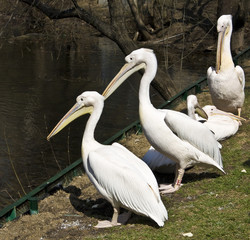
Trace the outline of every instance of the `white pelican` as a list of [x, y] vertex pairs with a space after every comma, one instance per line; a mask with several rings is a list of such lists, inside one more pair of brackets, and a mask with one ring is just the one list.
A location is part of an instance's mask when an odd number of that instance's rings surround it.
[[209, 66], [207, 73], [208, 83], [213, 103], [218, 109], [229, 112], [236, 113], [238, 112], [238, 116], [240, 116], [245, 97], [244, 91], [245, 83], [245, 78], [243, 69], [239, 66], [234, 65], [231, 53], [230, 47], [230, 43], [232, 31], [232, 15], [223, 15], [217, 20], [218, 42], [217, 47], [216, 66], [216, 70]]
[[[77, 96], [76, 103], [60, 121], [48, 136], [48, 140], [60, 131], [73, 120], [87, 113], [91, 114], [86, 125], [82, 141], [82, 155], [83, 163], [86, 173], [91, 181], [102, 196], [112, 204], [114, 211], [112, 221], [100, 221], [96, 227], [100, 228], [121, 225], [118, 222], [119, 209], [122, 207], [138, 214], [152, 218], [159, 226], [163, 226], [168, 217], [167, 211], [161, 200], [157, 182], [150, 168], [140, 159], [120, 144], [114, 143], [111, 145], [102, 145], [94, 139], [94, 131], [103, 109], [105, 97], [93, 91], [83, 92], [78, 98]], [[127, 218], [124, 222], [129, 219]]]
[[[207, 105], [202, 108], [201, 108], [195, 95], [189, 95], [187, 99], [187, 103], [188, 115], [192, 118], [198, 121], [202, 121], [205, 126], [211, 130], [214, 134], [217, 141], [220, 141], [230, 137], [235, 134], [238, 130], [240, 125], [240, 120], [246, 120], [244, 119], [231, 113], [225, 112], [218, 109], [215, 106], [211, 105]], [[199, 115], [195, 114], [196, 111]]]
[[199, 163], [215, 166], [223, 172], [222, 161], [218, 144], [210, 130], [203, 125], [192, 119], [188, 116], [178, 111], [157, 109], [151, 104], [149, 93], [150, 85], [156, 74], [157, 68], [157, 60], [154, 52], [150, 49], [146, 49], [142, 48], [134, 51], [125, 58], [127, 62], [106, 88], [104, 93], [107, 97], [118, 88], [120, 84], [128, 78], [131, 74], [140, 69], [146, 68], [140, 83], [139, 94], [139, 110], [140, 120], [146, 137], [151, 145], [158, 151], [176, 162], [176, 174], [174, 184], [161, 187], [162, 193], [173, 192], [179, 189], [185, 169]]
[[[215, 106], [207, 105], [201, 108], [195, 95], [189, 95], [187, 99], [187, 103], [188, 115], [193, 119], [202, 123], [213, 132], [216, 140], [219, 141], [226, 139], [235, 134], [238, 130], [240, 124], [240, 120], [246, 120], [231, 113], [229, 113], [219, 110]], [[150, 146], [149, 150], [146, 153], [143, 157], [142, 160], [147, 163], [151, 170], [156, 172], [169, 174], [175, 172], [176, 163]]]

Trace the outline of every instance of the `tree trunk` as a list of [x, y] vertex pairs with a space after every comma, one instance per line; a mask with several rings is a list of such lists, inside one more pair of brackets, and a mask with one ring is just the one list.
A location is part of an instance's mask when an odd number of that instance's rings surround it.
[[[125, 55], [126, 55], [130, 54], [133, 50], [138, 49], [138, 45], [129, 37], [125, 24], [122, 17], [120, 16], [123, 16], [123, 10], [120, 6], [118, 2], [119, 1], [115, 1], [111, 0], [113, 1], [109, 1], [110, 5], [110, 11], [113, 17], [113, 31], [115, 34], [113, 39], [118, 45]], [[173, 96], [177, 92], [172, 80], [169, 74], [164, 72], [162, 69], [158, 67], [157, 75], [156, 75], [155, 79], [152, 83], [152, 85], [159, 93], [164, 99], [167, 99]]]
[[136, 21], [138, 29], [141, 33], [143, 35], [143, 39], [146, 40], [151, 40], [153, 38], [151, 34], [148, 31], [145, 25], [140, 16], [139, 10], [138, 9], [134, 1], [135, 0], [128, 0], [128, 3], [130, 7], [132, 13]]
[[[175, 95], [177, 91], [169, 74], [165, 72], [160, 68], [158, 66], [157, 74], [154, 80], [151, 84], [158, 92], [164, 99], [168, 99]], [[115, 41], [123, 52], [126, 55], [130, 54], [133, 50], [138, 49], [138, 46], [127, 36], [125, 36], [122, 32], [118, 33], [118, 35], [116, 31], [116, 37]]]

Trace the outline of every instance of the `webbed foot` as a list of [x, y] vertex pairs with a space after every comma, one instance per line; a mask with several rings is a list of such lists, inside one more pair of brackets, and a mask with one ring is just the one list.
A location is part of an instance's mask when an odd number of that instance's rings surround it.
[[94, 227], [97, 228], [107, 228], [121, 225], [121, 223], [112, 223], [111, 221], [105, 220], [103, 221], [98, 221], [98, 224]]
[[161, 184], [159, 190], [161, 195], [162, 194], [172, 193], [174, 192], [180, 189], [180, 188], [182, 184], [180, 185], [175, 185], [175, 186], [172, 184], [167, 184], [169, 185], [165, 184]]

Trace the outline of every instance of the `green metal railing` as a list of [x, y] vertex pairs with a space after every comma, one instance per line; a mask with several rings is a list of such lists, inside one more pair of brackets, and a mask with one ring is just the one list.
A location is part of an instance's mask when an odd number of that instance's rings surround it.
[[[82, 163], [82, 159], [81, 158], [76, 161], [51, 178], [47, 181], [42, 184], [14, 203], [8, 206], [0, 211], [0, 227], [6, 222], [14, 219], [24, 214], [38, 214], [38, 201], [44, 198], [57, 188], [59, 188], [63, 185], [67, 185], [75, 176], [81, 175], [84, 171]], [[183, 90], [159, 106], [159, 108], [170, 108], [179, 101], [185, 100], [189, 94], [196, 94], [202, 92], [202, 89], [207, 86], [206, 76]], [[109, 144], [120, 138], [129, 131], [133, 129], [137, 132], [141, 130], [140, 122], [141, 121], [137, 120], [126, 127], [105, 141], [104, 144]], [[250, 52], [250, 47], [249, 47], [234, 57], [234, 61], [238, 61], [239, 57], [248, 52]]]

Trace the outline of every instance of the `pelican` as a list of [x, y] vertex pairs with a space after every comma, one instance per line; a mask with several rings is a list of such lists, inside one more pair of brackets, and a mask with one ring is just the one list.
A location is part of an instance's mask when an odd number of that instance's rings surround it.
[[238, 112], [238, 116], [242, 115], [241, 114], [241, 109], [243, 105], [245, 97], [244, 91], [245, 83], [245, 77], [243, 69], [239, 66], [234, 65], [231, 53], [230, 47], [230, 43], [232, 32], [232, 15], [223, 15], [217, 20], [218, 41], [217, 48], [216, 65], [216, 69], [209, 67], [207, 71], [207, 75], [208, 83], [213, 103], [218, 109], [229, 112], [236, 113]]
[[[188, 116], [202, 123], [209, 129], [213, 132], [216, 140], [221, 141], [233, 135], [237, 132], [240, 125], [240, 121], [245, 119], [237, 116], [231, 113], [226, 112], [222, 111], [211, 105], [207, 105], [201, 108], [195, 95], [189, 95], [187, 98], [187, 104]], [[154, 149], [151, 145], [149, 149], [143, 157], [142, 160], [147, 163], [151, 170], [156, 172], [169, 174], [175, 172], [176, 164], [175, 162], [168, 158], [164, 155]], [[219, 145], [220, 149], [223, 147]]]
[[132, 52], [132, 53], [125, 57], [126, 63], [106, 88], [104, 92], [106, 96], [110, 95], [134, 72], [144, 68], [145, 70], [140, 83], [139, 94], [139, 114], [144, 133], [148, 141], [156, 150], [172, 160], [176, 162], [176, 173], [174, 183], [171, 185], [165, 185], [160, 188], [161, 192], [164, 193], [174, 192], [180, 188], [185, 169], [198, 163], [210, 165], [216, 167], [224, 173], [221, 156], [218, 144], [210, 130], [203, 125], [192, 119], [188, 116], [178, 111], [157, 109], [151, 104], [149, 93], [151, 81], [154, 79], [157, 69], [157, 60], [153, 50], [142, 48]]
[[[242, 118], [231, 113], [225, 112], [218, 109], [215, 106], [211, 105], [207, 105], [202, 108], [201, 108], [195, 95], [189, 95], [187, 99], [187, 103], [188, 115], [192, 118], [198, 121], [202, 121], [205, 126], [213, 132], [215, 137], [217, 141], [220, 141], [230, 137], [234, 135], [238, 130], [241, 123], [240, 120], [246, 120]], [[196, 111], [199, 115], [195, 114]]]
[[[86, 125], [82, 141], [82, 157], [85, 170], [90, 180], [103, 197], [112, 204], [114, 212], [112, 217], [112, 221], [101, 221], [95, 226], [98, 228], [110, 227], [120, 225], [118, 218], [120, 207], [127, 209], [137, 214], [149, 217], [155, 221], [160, 226], [164, 226], [164, 221], [168, 219], [167, 211], [161, 199], [157, 182], [150, 168], [140, 159], [120, 144], [114, 143], [111, 145], [103, 145], [96, 141], [94, 137], [94, 131], [97, 123], [102, 113], [105, 97], [94, 91], [87, 91], [77, 97], [76, 103], [60, 121], [48, 136], [48, 140], [60, 131], [67, 125], [75, 119], [90, 112], [90, 116]], [[122, 223], [126, 222], [131, 214], [128, 214]]]

